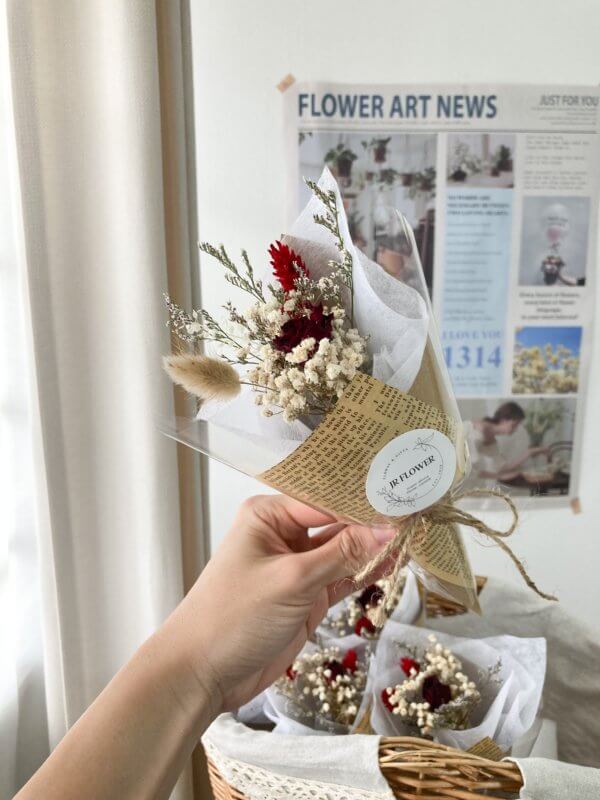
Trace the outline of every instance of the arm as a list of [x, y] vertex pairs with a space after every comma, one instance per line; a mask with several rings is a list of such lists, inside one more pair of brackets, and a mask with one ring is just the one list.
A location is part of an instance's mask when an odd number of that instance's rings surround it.
[[[379, 551], [395, 532], [389, 528], [371, 529], [337, 523], [321, 513], [283, 497], [259, 497], [247, 502], [239, 511], [234, 526], [188, 595], [163, 625], [135, 654], [73, 727], [15, 800], [115, 800], [153, 800], [168, 797], [199, 736], [219, 713], [241, 706], [283, 673], [331, 605], [356, 588], [351, 581], [343, 580]], [[309, 537], [308, 527], [328, 525], [317, 536]]]
[[578, 286], [578, 280], [559, 271], [558, 275], [558, 279], [564, 284], [570, 286]]
[[548, 461], [552, 461], [552, 452], [549, 448], [543, 447], [531, 447], [524, 451], [521, 455], [510, 461], [503, 464], [501, 468], [497, 470], [479, 470], [477, 476], [483, 479], [503, 481], [511, 481], [518, 477], [521, 473], [520, 467], [531, 457], [538, 455], [547, 455]]
[[541, 446], [537, 447], [531, 447], [524, 451], [522, 454], [511, 461], [504, 464], [499, 472], [499, 475], [506, 473], [512, 472], [518, 469], [531, 457], [538, 455], [546, 455], [548, 461], [552, 461], [552, 451], [546, 447]]

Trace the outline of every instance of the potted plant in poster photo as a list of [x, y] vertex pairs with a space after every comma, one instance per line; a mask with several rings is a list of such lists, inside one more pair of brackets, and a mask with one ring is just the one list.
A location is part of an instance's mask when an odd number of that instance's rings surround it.
[[357, 154], [341, 142], [329, 150], [325, 156], [325, 162], [335, 176], [343, 180], [350, 179], [353, 163], [357, 158]]
[[460, 140], [455, 143], [453, 151], [449, 161], [449, 179], [455, 182], [464, 182], [470, 174], [476, 174], [480, 172], [482, 168], [481, 159], [475, 156], [466, 142]]
[[434, 167], [428, 167], [414, 174], [408, 194], [409, 198], [414, 199], [418, 193], [428, 194], [434, 191], [436, 180], [436, 171]]
[[495, 154], [495, 166], [498, 172], [513, 172], [513, 160], [511, 150], [507, 145], [500, 145]]
[[373, 138], [369, 141], [363, 141], [362, 144], [365, 150], [371, 150], [373, 154], [373, 159], [376, 164], [386, 163], [387, 157], [388, 146], [391, 140], [391, 136], [386, 138]]

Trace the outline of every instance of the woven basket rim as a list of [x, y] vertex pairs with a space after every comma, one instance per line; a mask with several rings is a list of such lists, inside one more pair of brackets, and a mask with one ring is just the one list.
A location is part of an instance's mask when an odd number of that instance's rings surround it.
[[[517, 763], [511, 760], [494, 761], [475, 754], [466, 752], [435, 742], [414, 737], [381, 737], [379, 745], [379, 768], [395, 796], [401, 800], [409, 800], [413, 797], [425, 800], [489, 800], [495, 798], [518, 798], [523, 784], [523, 776]], [[212, 760], [208, 757], [209, 775], [216, 800], [248, 800], [247, 796], [229, 784]]]

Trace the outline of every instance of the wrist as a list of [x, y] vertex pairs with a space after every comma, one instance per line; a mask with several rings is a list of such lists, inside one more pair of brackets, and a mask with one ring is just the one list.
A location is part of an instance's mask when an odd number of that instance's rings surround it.
[[186, 724], [194, 728], [204, 730], [221, 713], [223, 704], [216, 674], [208, 661], [202, 655], [210, 645], [199, 636], [190, 637], [180, 626], [178, 620], [172, 616], [164, 624], [146, 643], [147, 656], [153, 663], [157, 673], [172, 696], [173, 700], [182, 711]]

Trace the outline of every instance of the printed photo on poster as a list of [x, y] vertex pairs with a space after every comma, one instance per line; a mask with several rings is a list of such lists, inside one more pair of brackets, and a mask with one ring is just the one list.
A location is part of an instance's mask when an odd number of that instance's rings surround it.
[[[416, 276], [410, 275], [410, 259], [405, 251], [406, 240], [392, 209], [397, 209], [406, 217], [414, 231], [428, 287], [431, 293], [433, 278], [436, 177], [436, 136], [429, 134], [400, 134], [377, 136], [367, 133], [341, 133], [325, 131], [305, 132], [299, 133], [299, 168], [301, 177], [317, 180], [324, 166], [329, 168], [338, 181], [343, 197], [353, 241], [370, 258], [378, 263], [388, 272], [416, 288]], [[299, 208], [308, 201], [309, 192], [303, 181], [300, 186]]]
[[447, 181], [449, 186], [457, 186], [465, 188], [512, 188], [514, 184], [514, 162], [516, 136], [503, 133], [484, 133], [478, 134], [454, 133], [447, 136]]
[[523, 327], [516, 330], [515, 335], [512, 390], [514, 394], [576, 394], [579, 386], [580, 353], [582, 333], [582, 327]]
[[529, 196], [524, 198], [521, 238], [519, 282], [523, 286], [586, 286], [586, 274], [590, 204], [589, 197], [547, 197]]
[[465, 434], [472, 460], [472, 471], [466, 487], [502, 485], [510, 488], [512, 494], [519, 496], [560, 496], [569, 494], [570, 480], [574, 442], [576, 398], [489, 398], [489, 399], [460, 399], [459, 404], [465, 427]]

